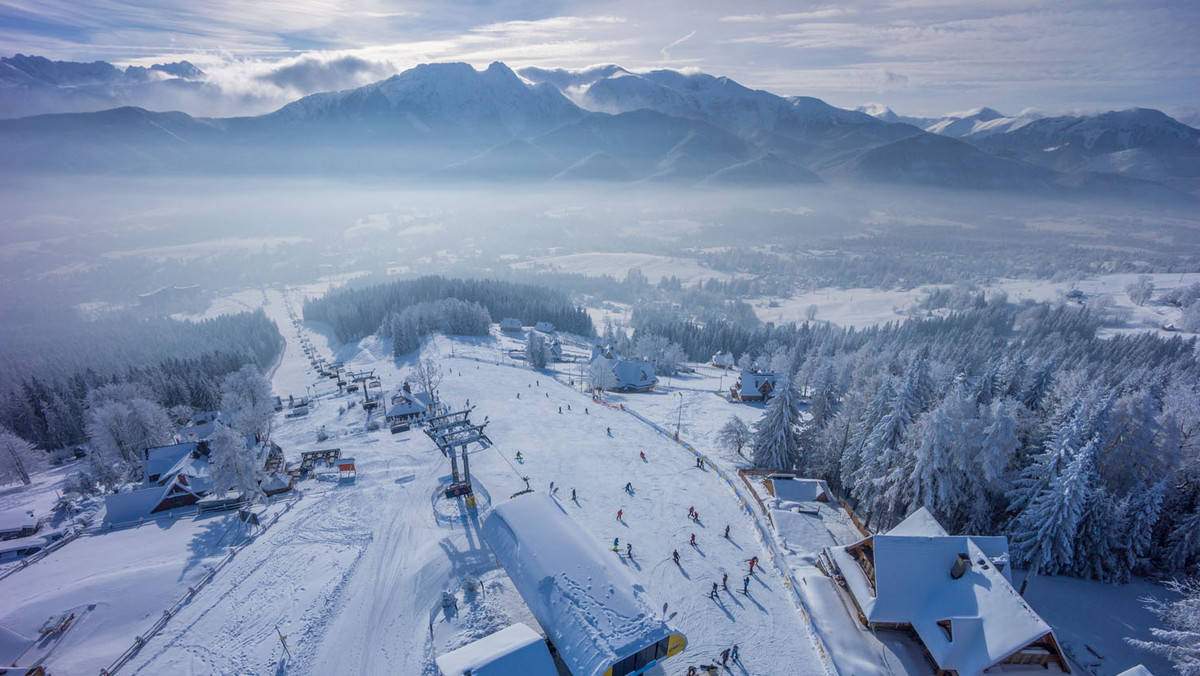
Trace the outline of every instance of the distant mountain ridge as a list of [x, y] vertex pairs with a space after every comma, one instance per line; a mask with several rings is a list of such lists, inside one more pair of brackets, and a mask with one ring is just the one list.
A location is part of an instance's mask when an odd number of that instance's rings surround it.
[[42, 57], [17, 54], [11, 57], [0, 57], [0, 118], [11, 118], [51, 112], [89, 112], [137, 103], [148, 104], [163, 97], [168, 92], [175, 94], [204, 89], [205, 73], [188, 61], [153, 65], [149, 67], [131, 66], [123, 69], [103, 61], [89, 63], [54, 61]]
[[[1200, 133], [1156, 111], [1129, 111], [1079, 118], [1007, 118], [990, 108], [942, 119], [903, 118], [885, 109], [872, 112], [843, 110], [811, 97], [784, 97], [745, 87], [727, 78], [665, 70], [637, 73], [612, 65], [577, 71], [524, 68], [517, 73], [498, 61], [481, 71], [467, 64], [426, 64], [364, 87], [309, 95], [262, 116], [210, 119], [131, 108], [70, 115], [47, 115], [0, 121], [0, 167], [3, 171], [325, 173], [371, 173], [426, 180], [671, 182], [688, 184], [797, 185], [824, 182], [881, 182], [972, 189], [1181, 195], [1195, 192]], [[44, 79], [187, 78], [195, 75], [186, 62], [115, 74], [97, 63], [78, 68], [38, 62]]]

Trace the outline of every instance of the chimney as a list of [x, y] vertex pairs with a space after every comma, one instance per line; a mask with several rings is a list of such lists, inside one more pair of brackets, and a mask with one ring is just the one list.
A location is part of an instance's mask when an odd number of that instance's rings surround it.
[[950, 574], [952, 579], [960, 579], [970, 567], [970, 560], [968, 554], [964, 553], [959, 553], [954, 563]]

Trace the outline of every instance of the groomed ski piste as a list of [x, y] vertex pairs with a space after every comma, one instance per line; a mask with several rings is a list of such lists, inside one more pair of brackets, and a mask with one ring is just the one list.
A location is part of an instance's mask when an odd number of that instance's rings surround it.
[[[162, 624], [117, 674], [437, 674], [433, 658], [517, 622], [537, 625], [482, 536], [481, 523], [491, 506], [527, 489], [554, 499], [596, 546], [608, 551], [618, 537], [619, 553], [608, 552], [637, 584], [645, 601], [689, 641], [685, 650], [646, 673], [683, 674], [690, 665], [719, 663], [719, 652], [737, 643], [741, 657], [726, 672], [745, 675], [926, 674], [932, 670], [910, 643], [879, 638], [853, 621], [836, 589], [813, 566], [820, 547], [853, 541], [859, 534], [837, 506], [825, 506], [815, 523], [774, 532], [735, 472], [747, 462], [715, 442], [716, 432], [731, 414], [753, 424], [762, 406], [731, 403], [715, 394], [737, 377], [708, 366], [646, 394], [607, 394], [601, 404], [581, 390], [579, 365], [567, 362], [536, 372], [509, 356], [523, 346], [523, 334], [472, 338], [437, 336], [426, 340], [420, 351], [394, 360], [389, 342], [373, 337], [341, 346], [319, 324], [294, 325], [288, 311], [298, 312], [304, 296], [321, 288], [266, 291], [263, 305], [288, 342], [272, 377], [277, 396], [316, 394], [307, 417], [277, 419], [273, 437], [294, 464], [302, 451], [336, 447], [356, 460], [357, 477], [349, 483], [328, 475], [297, 482], [295, 492], [257, 509], [268, 528], [251, 536], [231, 515], [168, 515], [139, 525], [91, 533], [0, 581], [0, 625], [31, 638], [48, 616], [75, 608], [80, 620], [45, 652], [45, 665], [56, 676], [92, 675], [109, 666], [152, 626]], [[487, 421], [491, 448], [472, 447], [470, 462], [480, 508], [473, 512], [440, 495], [449, 478], [449, 462], [419, 429], [392, 435], [378, 412], [368, 419], [355, 394], [339, 394], [331, 380], [317, 377], [302, 349], [301, 336], [329, 360], [340, 359], [351, 369], [372, 369], [393, 393], [419, 358], [432, 357], [444, 372], [438, 395], [452, 410], [471, 405], [473, 422]], [[1142, 611], [1133, 598], [1154, 588], [1144, 584], [1120, 597], [1130, 615]], [[564, 336], [568, 354], [584, 358], [586, 342]], [[741, 593], [751, 557], [759, 557], [746, 594]], [[1091, 624], [1081, 623], [1081, 640], [1096, 640]], [[1146, 628], [1154, 619], [1146, 613], [1132, 622]], [[728, 573], [728, 588], [708, 596]], [[442, 605], [447, 591], [456, 605]]]

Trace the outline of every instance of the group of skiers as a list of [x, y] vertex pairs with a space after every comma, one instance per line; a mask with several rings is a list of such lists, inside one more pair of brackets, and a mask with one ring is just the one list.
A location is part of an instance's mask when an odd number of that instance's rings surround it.
[[713, 674], [720, 671], [719, 667], [727, 665], [729, 661], [740, 662], [739, 646], [736, 644], [729, 648], [724, 649], [720, 654], [720, 665], [715, 664], [702, 664], [698, 666], [689, 666], [685, 676], [699, 676], [701, 670], [709, 674]]

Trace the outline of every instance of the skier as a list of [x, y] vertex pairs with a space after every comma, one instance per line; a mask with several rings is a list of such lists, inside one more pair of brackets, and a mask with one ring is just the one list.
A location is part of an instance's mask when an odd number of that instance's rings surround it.
[[730, 527], [728, 524], [725, 528], [724, 533], [724, 537], [728, 539], [730, 536]]
[[646, 461], [646, 457], [644, 451], [641, 451], [639, 454], [641, 459], [644, 461]]
[[607, 427], [606, 430], [607, 435], [610, 437], [612, 436], [611, 429], [611, 427]]
[[744, 577], [744, 582], [743, 593], [747, 595], [748, 595], [749, 577]]
[[729, 648], [727, 648], [721, 652], [721, 663], [723, 666], [727, 664], [731, 651]]
[[619, 537], [615, 538], [614, 537], [613, 550], [615, 552], [619, 551]]
[[570, 411], [572, 410], [570, 404], [567, 405], [567, 410]]
[[689, 518], [691, 518], [694, 512], [694, 508], [695, 507], [689, 506], [688, 515]]
[[679, 554], [677, 550], [673, 550], [673, 557], [674, 563], [678, 566], [680, 562], [680, 559]]
[[558, 413], [561, 414], [563, 413], [562, 408], [560, 405], [558, 408]]
[[549, 399], [549, 395], [548, 392], [545, 393], [547, 399], [548, 397]]
[[716, 599], [718, 592], [718, 586], [716, 582], [712, 583], [712, 588], [709, 595], [711, 599]]
[[623, 510], [619, 509], [617, 513], [616, 519], [621, 522], [623, 514]]
[[694, 511], [692, 517], [694, 522], [698, 523], [699, 521], [698, 511]]
[[589, 414], [588, 411], [587, 407], [585, 407], [585, 414]]
[[631, 482], [627, 482], [624, 489], [626, 492], [631, 494], [633, 491], [631, 484]]
[[723, 573], [722, 580], [722, 589], [726, 590], [727, 591], [728, 590], [727, 583], [728, 575], [727, 573]]
[[517, 398], [518, 399], [520, 399], [520, 394], [518, 391], [516, 399]]
[[577, 501], [576, 490], [575, 488], [572, 488], [571, 495], [571, 500], [573, 501]]
[[631, 543], [627, 543], [627, 554], [628, 558], [632, 559], [632, 547]]
[[519, 450], [516, 454], [515, 459], [519, 462], [523, 461], [523, 457], [520, 451]]
[[690, 542], [690, 543], [694, 548], [696, 545], [696, 538], [694, 533], [691, 533]]
[[730, 655], [734, 662], [739, 662], [739, 648], [736, 643], [732, 648]]
[[758, 558], [755, 554], [750, 560], [750, 573], [753, 574], [755, 565], [758, 563]]
[[686, 676], [698, 676], [697, 668], [693, 665], [689, 665], [688, 670]]
[[540, 380], [537, 380], [535, 381], [538, 387], [540, 387]]

